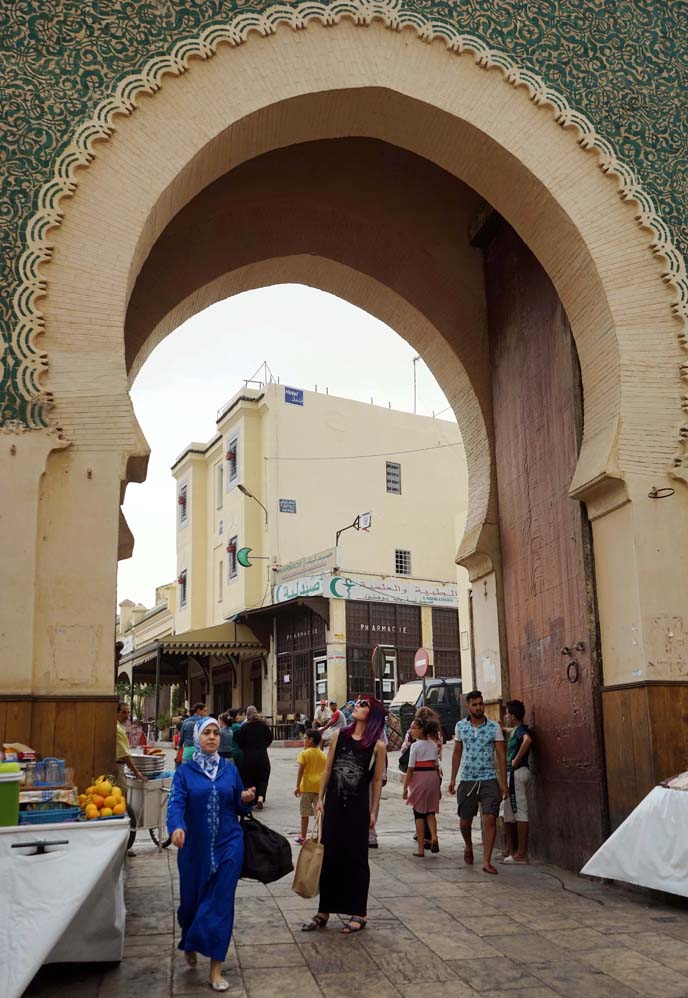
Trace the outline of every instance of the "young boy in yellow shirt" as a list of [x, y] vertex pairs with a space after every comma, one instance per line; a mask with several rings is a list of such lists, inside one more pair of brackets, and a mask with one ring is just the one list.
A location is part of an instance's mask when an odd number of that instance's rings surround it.
[[303, 844], [307, 834], [309, 818], [315, 814], [315, 805], [319, 793], [321, 777], [326, 765], [326, 755], [319, 747], [322, 737], [320, 731], [313, 729], [308, 729], [304, 737], [304, 749], [297, 757], [298, 770], [294, 795], [300, 799], [301, 834], [295, 838], [297, 843]]

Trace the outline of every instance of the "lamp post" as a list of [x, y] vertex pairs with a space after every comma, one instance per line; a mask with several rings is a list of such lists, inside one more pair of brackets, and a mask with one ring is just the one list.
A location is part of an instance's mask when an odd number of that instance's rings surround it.
[[237, 486], [240, 492], [247, 497], [252, 499], [257, 502], [259, 506], [263, 509], [265, 516], [265, 530], [268, 526], [268, 512], [266, 508], [261, 501], [242, 484], [238, 484]]
[[339, 539], [341, 534], [345, 531], [349, 529], [363, 530], [367, 532], [371, 528], [372, 516], [369, 512], [358, 515], [352, 523], [345, 527], [340, 529], [336, 532], [335, 549], [335, 562], [334, 567], [336, 573], [340, 568], [340, 558]]
[[418, 355], [413, 358], [413, 400], [414, 398], [413, 407], [413, 411], [415, 415], [417, 411], [417, 381], [416, 364], [422, 358]]

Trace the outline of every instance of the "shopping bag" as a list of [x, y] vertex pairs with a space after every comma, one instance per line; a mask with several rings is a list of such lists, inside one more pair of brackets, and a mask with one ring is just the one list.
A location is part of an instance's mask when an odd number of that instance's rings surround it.
[[320, 816], [317, 816], [312, 835], [306, 839], [301, 848], [297, 863], [292, 889], [295, 893], [304, 898], [312, 898], [319, 893], [320, 878], [324, 852], [324, 848], [321, 842]]
[[409, 744], [401, 753], [398, 760], [398, 768], [402, 773], [406, 773], [408, 769], [408, 765], [410, 760], [410, 751], [411, 747]]
[[257, 880], [265, 885], [280, 879], [293, 870], [291, 850], [289, 842], [284, 836], [258, 821], [251, 814], [242, 818], [241, 823], [244, 833], [244, 860], [241, 878]]

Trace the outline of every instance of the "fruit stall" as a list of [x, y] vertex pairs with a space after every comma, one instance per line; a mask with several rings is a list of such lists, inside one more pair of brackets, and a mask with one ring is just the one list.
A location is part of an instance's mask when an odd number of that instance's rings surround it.
[[66, 962], [116, 962], [123, 957], [125, 914], [123, 891], [123, 869], [130, 829], [124, 789], [103, 774], [80, 793], [74, 784], [72, 770], [60, 759], [39, 759], [28, 745], [3, 745], [4, 762], [0, 762], [0, 879], [4, 909], [9, 917], [0, 920], [0, 951], [3, 955], [3, 998], [19, 998], [43, 964]]

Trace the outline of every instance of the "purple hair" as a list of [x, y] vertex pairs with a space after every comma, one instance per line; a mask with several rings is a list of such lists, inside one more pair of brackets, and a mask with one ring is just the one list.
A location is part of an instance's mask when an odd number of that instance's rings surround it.
[[[373, 697], [368, 695], [360, 695], [358, 699], [366, 699], [370, 705], [369, 712], [361, 744], [363, 747], [368, 748], [376, 744], [377, 741], [381, 739], [383, 734], [386, 715], [384, 706], [380, 701]], [[342, 728], [340, 733], [341, 737], [352, 738], [356, 725], [356, 721], [352, 720], [346, 727]]]

